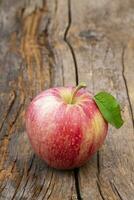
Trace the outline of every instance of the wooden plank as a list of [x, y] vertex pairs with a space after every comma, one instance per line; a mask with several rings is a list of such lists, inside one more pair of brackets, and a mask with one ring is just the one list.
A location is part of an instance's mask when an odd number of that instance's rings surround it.
[[[131, 21], [133, 17], [133, 12], [131, 12], [132, 1], [98, 1], [84, 0], [86, 1], [73, 0], [70, 5], [71, 24], [68, 39], [73, 49], [77, 65], [79, 81], [85, 81], [92, 92], [95, 93], [101, 90], [105, 90], [110, 92], [118, 98], [122, 105], [123, 109], [123, 115], [125, 122], [124, 126], [119, 131], [110, 126], [107, 138], [103, 146], [96, 155], [95, 154], [88, 163], [79, 170], [79, 186], [80, 194], [82, 199], [88, 199], [92, 200], [97, 199], [117, 200], [119, 199], [128, 200], [133, 200], [134, 192], [133, 174], [134, 159], [133, 154], [134, 144], [133, 127], [132, 118], [130, 110], [130, 105], [128, 99], [127, 86], [124, 81], [122, 60], [124, 52], [124, 46], [133, 35], [134, 30]], [[132, 67], [132, 54], [131, 50], [127, 59], [127, 52], [125, 57]], [[128, 87], [132, 88], [132, 77]], [[132, 71], [128, 70], [130, 75]], [[130, 94], [132, 100], [131, 91]]]
[[[25, 132], [25, 120], [24, 122], [25, 109], [31, 99], [42, 90], [51, 86], [56, 86], [66, 84], [75, 84], [75, 70], [72, 55], [66, 41], [66, 31], [68, 28], [68, 1], [46, 1], [45, 4], [42, 0], [38, 1], [25, 1], [7, 0], [2, 2], [1, 7], [0, 19], [2, 23], [2, 29], [0, 32], [0, 49], [1, 53], [0, 58], [0, 99], [1, 105], [0, 110], [1, 114], [0, 119], [0, 154], [1, 158], [0, 163], [0, 200], [10, 199], [8, 200], [19, 199], [51, 199], [55, 200], [70, 199], [77, 199], [77, 195], [75, 189], [75, 184], [74, 171], [60, 171], [50, 168], [42, 161], [34, 155]], [[7, 9], [10, 16], [7, 21]], [[61, 15], [63, 9], [64, 11], [63, 15]]]
[[[0, 57], [0, 101], [2, 106], [0, 108], [0, 154], [1, 158], [0, 165], [0, 199], [82, 199], [100, 200], [105, 199], [112, 200], [116, 199], [133, 200], [134, 191], [133, 182], [133, 168], [134, 164], [133, 153], [133, 126], [132, 122], [133, 100], [133, 93], [132, 88], [133, 80], [132, 76], [133, 64], [133, 38], [129, 42], [128, 41], [133, 35], [133, 26], [132, 21], [133, 15], [132, 8], [133, 2], [117, 0], [113, 1], [96, 1], [87, 0], [83, 1], [77, 0], [69, 1], [48, 1], [44, 4], [42, 0], [38, 1], [19, 1], [14, 0], [10, 1], [6, 0], [1, 4], [0, 21], [1, 30], [0, 47], [1, 52]], [[105, 89], [118, 97], [122, 105], [124, 118], [126, 122], [123, 128], [118, 131], [110, 127], [109, 134], [105, 143], [98, 153], [84, 166], [79, 170], [79, 178], [76, 170], [74, 175], [74, 171], [66, 171], [62, 172], [51, 169], [43, 162], [34, 155], [25, 133], [24, 120], [24, 111], [30, 100], [32, 98], [43, 89], [51, 86], [64, 85], [74, 85], [78, 81], [86, 81], [89, 89], [95, 93], [101, 89]], [[127, 49], [123, 48], [128, 42]], [[7, 21], [7, 12], [10, 17]]]

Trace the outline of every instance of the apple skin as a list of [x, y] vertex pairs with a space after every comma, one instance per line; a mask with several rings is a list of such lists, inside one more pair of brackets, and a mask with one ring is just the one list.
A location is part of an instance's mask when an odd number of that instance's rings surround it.
[[34, 150], [37, 155], [44, 160], [50, 166], [59, 169], [70, 169], [82, 166], [102, 145], [107, 134], [108, 126], [107, 122], [105, 121], [96, 104], [93, 98], [91, 93], [89, 93], [87, 89], [80, 89], [76, 94], [74, 98], [73, 104], [70, 104], [69, 101], [74, 91], [74, 87], [56, 87], [44, 91], [34, 98], [30, 104], [26, 112], [26, 128], [29, 139]]

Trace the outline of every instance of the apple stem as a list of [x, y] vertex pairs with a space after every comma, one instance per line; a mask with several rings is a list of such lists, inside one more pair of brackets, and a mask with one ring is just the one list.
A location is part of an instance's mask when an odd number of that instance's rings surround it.
[[86, 84], [83, 82], [82, 82], [79, 84], [78, 85], [74, 90], [71, 100], [70, 99], [70, 104], [72, 104], [74, 98], [78, 91], [82, 88], [86, 88]]

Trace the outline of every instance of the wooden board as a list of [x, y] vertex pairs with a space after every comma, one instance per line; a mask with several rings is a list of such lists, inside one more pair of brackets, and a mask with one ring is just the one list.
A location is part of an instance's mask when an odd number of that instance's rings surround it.
[[[79, 172], [80, 192], [82, 199], [106, 199], [108, 200], [113, 199], [133, 199], [134, 192], [133, 177], [134, 162], [133, 151], [134, 147], [133, 124], [133, 116], [131, 107], [133, 90], [133, 64], [133, 48], [126, 47], [129, 41], [129, 46], [131, 46], [133, 34], [131, 31], [132, 27], [131, 22], [133, 15], [131, 12], [130, 2], [124, 2], [124, 10], [121, 6], [121, 1], [115, 1], [114, 2], [106, 1], [100, 2], [96, 1], [93, 2], [89, 1], [72, 1], [70, 8], [72, 15], [72, 20], [69, 37], [70, 44], [72, 45], [77, 63], [79, 81], [83, 81], [86, 80], [89, 89], [95, 93], [101, 90], [105, 90], [110, 92], [118, 98], [122, 104], [125, 123], [123, 127], [119, 130], [115, 130], [115, 128], [110, 127], [109, 134], [104, 145], [86, 166], [82, 167]], [[129, 23], [129, 29], [125, 30], [123, 18], [125, 20], [127, 18]], [[119, 16], [119, 10], [123, 11]], [[120, 28], [120, 33], [116, 30]], [[108, 33], [110, 29], [111, 33]]]
[[[0, 0], [0, 104], [0, 181], [0, 200], [16, 200], [20, 199], [39, 200], [47, 199], [58, 200], [82, 199], [87, 200], [133, 200], [134, 194], [134, 124], [133, 120], [134, 112], [134, 94], [133, 89], [134, 81], [133, 77], [134, 73], [134, 28], [133, 24], [134, 12], [134, 4], [133, 0], [116, 0], [112, 1], [108, 0], [64, 0], [31, 0], [9, 0]], [[88, 88], [94, 94], [101, 90], [107, 90], [117, 97], [121, 103], [123, 116], [125, 123], [121, 129], [117, 130], [110, 126], [109, 133], [105, 142], [101, 149], [97, 152], [87, 164], [79, 169], [67, 171], [59, 171], [50, 168], [34, 154], [29, 143], [25, 130], [25, 109], [32, 98], [42, 90], [53, 86], [66, 85], [75, 85], [81, 81], [86, 81]]]
[[[77, 195], [75, 189], [74, 171], [57, 171], [48, 167], [44, 162], [40, 160], [34, 155], [27, 138], [25, 131], [25, 121], [24, 123], [25, 108], [33, 97], [42, 90], [51, 86], [60, 85], [64, 84], [63, 80], [64, 78], [67, 84], [66, 74], [63, 74], [63, 65], [64, 65], [67, 74], [70, 74], [69, 78], [74, 85], [75, 81], [75, 73], [73, 73], [74, 68], [71, 65], [71, 58], [69, 58], [68, 48], [64, 40], [64, 34], [68, 25], [68, 13], [66, 3], [57, 8], [58, 13], [64, 5], [65, 9], [64, 23], [61, 19], [59, 14], [57, 14], [56, 19], [59, 23], [59, 29], [56, 24], [55, 17], [55, 3], [53, 6], [53, 1], [48, 1], [48, 4], [41, 1], [36, 1], [32, 2], [28, 1], [23, 4], [23, 1], [18, 3], [17, 1], [3, 1], [1, 11], [1, 19], [3, 23], [3, 27], [1, 33], [4, 37], [1, 37], [1, 50], [2, 52], [0, 66], [1, 80], [1, 132], [0, 136], [1, 138], [0, 148], [1, 146], [0, 154], [1, 158], [0, 165], [0, 171], [1, 189], [0, 198], [1, 200], [10, 199], [59, 199], [76, 199]], [[62, 32], [60, 39], [55, 35], [55, 40], [61, 45], [60, 48], [53, 47], [52, 39], [54, 43], [53, 32], [56, 26], [57, 28], [57, 33]], [[63, 53], [68, 54], [69, 61], [69, 68], [66, 66], [68, 63], [63, 64]], [[9, 6], [11, 6], [8, 18], [6, 20], [6, 13]], [[58, 42], [58, 40], [62, 40], [62, 42]], [[65, 24], [63, 27], [62, 23]]]

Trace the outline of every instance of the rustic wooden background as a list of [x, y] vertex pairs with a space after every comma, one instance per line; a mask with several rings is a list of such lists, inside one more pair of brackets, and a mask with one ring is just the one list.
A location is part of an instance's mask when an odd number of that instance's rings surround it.
[[[45, 0], [1, 0], [0, 3], [0, 200], [72, 200], [134, 200], [134, 103], [134, 0]], [[26, 107], [32, 98], [42, 90], [53, 86], [68, 85], [75, 85], [81, 81], [85, 81], [90, 89], [94, 94], [101, 90], [105, 90], [112, 93], [121, 102], [123, 115], [125, 122], [124, 126], [118, 130], [110, 126], [107, 138], [102, 148], [92, 158], [84, 167], [70, 171], [60, 171], [49, 168], [45, 163], [35, 156], [29, 144], [25, 130], [25, 123], [24, 116]]]

